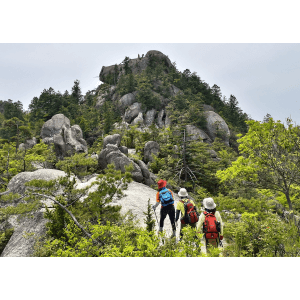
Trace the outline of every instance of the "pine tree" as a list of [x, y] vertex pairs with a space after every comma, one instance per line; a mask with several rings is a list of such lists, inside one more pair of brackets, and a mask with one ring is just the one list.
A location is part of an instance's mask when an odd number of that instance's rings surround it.
[[152, 208], [150, 203], [150, 199], [149, 197], [147, 207], [147, 211], [142, 213], [146, 216], [145, 217], [144, 221], [147, 227], [146, 226], [146, 230], [150, 232], [154, 230], [155, 224], [155, 220], [153, 218]]

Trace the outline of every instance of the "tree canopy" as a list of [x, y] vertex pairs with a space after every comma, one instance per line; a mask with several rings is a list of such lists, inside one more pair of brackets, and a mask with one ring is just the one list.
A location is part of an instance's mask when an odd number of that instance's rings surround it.
[[286, 126], [279, 121], [274, 121], [272, 117], [266, 122], [262, 123], [258, 121], [248, 121], [249, 129], [248, 133], [243, 137], [238, 140], [239, 146], [239, 150], [243, 155], [239, 157], [230, 167], [223, 171], [218, 171], [217, 174], [222, 181], [237, 180], [242, 184], [253, 186], [262, 189], [268, 189], [282, 192], [285, 196], [290, 209], [292, 211], [292, 205], [290, 197], [290, 193], [294, 185], [300, 185], [300, 127], [292, 125], [291, 120], [287, 120]]

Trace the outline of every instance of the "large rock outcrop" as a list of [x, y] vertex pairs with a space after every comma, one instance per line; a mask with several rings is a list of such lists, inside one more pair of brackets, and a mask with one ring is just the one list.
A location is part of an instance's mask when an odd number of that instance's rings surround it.
[[[146, 69], [151, 59], [151, 57], [156, 57], [156, 59], [163, 63], [165, 67], [164, 71], [168, 73], [168, 69], [172, 66], [172, 64], [169, 58], [165, 55], [159, 51], [153, 50], [151, 50], [147, 52], [148, 53], [144, 56], [133, 59], [129, 59], [128, 66], [131, 70], [133, 74], [141, 73], [142, 71]], [[110, 82], [106, 80], [111, 76], [108, 75], [117, 76], [119, 77], [126, 73], [125, 72], [124, 64], [120, 63], [122, 64], [117, 65], [107, 66], [103, 66], [99, 75], [100, 82], [101, 81], [106, 83], [110, 83]]]
[[186, 125], [186, 135], [187, 135], [186, 139], [187, 141], [196, 140], [201, 140], [204, 142], [211, 143], [212, 141], [209, 137], [204, 131], [200, 129], [195, 126], [191, 125]]
[[108, 97], [112, 98], [115, 93], [116, 89], [116, 86], [111, 86], [105, 91], [99, 91], [98, 96], [97, 94], [97, 99], [95, 107], [98, 108], [100, 108], [105, 102], [107, 98]]
[[111, 144], [116, 145], [118, 148], [120, 145], [121, 139], [121, 135], [117, 134], [112, 134], [114, 135], [109, 135], [104, 138], [103, 141], [103, 148], [107, 147], [106, 146], [106, 145]]
[[143, 180], [143, 175], [141, 170], [139, 166], [133, 161], [120, 151], [116, 145], [109, 144], [99, 153], [98, 164], [100, 170], [104, 170], [106, 168], [108, 164], [114, 164], [116, 169], [125, 172], [125, 166], [132, 164], [133, 166], [132, 176], [133, 180], [137, 181], [138, 182], [142, 182]]
[[128, 123], [131, 123], [142, 111], [142, 104], [137, 102], [135, 102], [129, 107], [127, 109], [124, 116], [124, 121]]
[[151, 126], [155, 119], [156, 111], [155, 109], [150, 109], [152, 110], [149, 110], [146, 112], [144, 122], [145, 126]]
[[[2, 253], [0, 257], [28, 257], [32, 255], [34, 251], [34, 245], [37, 239], [46, 232], [46, 227], [47, 219], [44, 219], [42, 212], [39, 212], [32, 215], [32, 218], [24, 218], [17, 221], [16, 217], [12, 217], [13, 226], [15, 230], [13, 234]], [[133, 181], [134, 182], [129, 183], [128, 188], [124, 192], [124, 196], [119, 199], [114, 199], [112, 205], [121, 205], [121, 214], [130, 211], [137, 216], [136, 217], [142, 227], [146, 226], [144, 222], [145, 216], [142, 212], [146, 212], [149, 198], [151, 206], [156, 203], [156, 196], [157, 190], [154, 189], [144, 184]], [[172, 230], [169, 218], [167, 217], [164, 223], [164, 230], [169, 237], [172, 233]], [[87, 182], [77, 184], [77, 188], [84, 188], [88, 186], [96, 180], [96, 175]], [[175, 201], [175, 208], [179, 199], [177, 193], [178, 191], [173, 190]], [[98, 185], [93, 185], [89, 190], [89, 192], [94, 192]], [[160, 206], [156, 210], [157, 217], [159, 218]], [[156, 221], [155, 225], [155, 229], [158, 230], [158, 225]], [[177, 230], [177, 238], [179, 235], [179, 230]]]
[[14, 232], [2, 253], [1, 252], [1, 257], [28, 257], [33, 255], [34, 249], [34, 245], [38, 237], [39, 237], [46, 233], [46, 229], [45, 225], [47, 221], [43, 216], [42, 211], [37, 213], [33, 214], [31, 218], [21, 218], [14, 229]]
[[206, 111], [204, 112], [206, 119], [207, 123], [206, 128], [207, 126], [207, 132], [212, 141], [218, 136], [222, 139], [227, 146], [229, 146], [229, 142], [230, 132], [228, 126], [224, 120], [223, 118], [213, 111]]
[[29, 139], [19, 145], [19, 150], [27, 150], [33, 148], [37, 143], [37, 141], [35, 137], [31, 138], [33, 139]]
[[49, 144], [53, 143], [55, 145], [55, 149], [57, 157], [61, 159], [66, 156], [71, 155], [75, 153], [87, 153], [87, 144], [83, 137], [81, 128], [77, 125], [70, 126], [70, 120], [62, 114], [55, 114], [49, 121], [45, 122], [41, 130], [41, 136], [44, 143]]
[[121, 110], [125, 110], [126, 108], [130, 106], [135, 102], [136, 102], [136, 96], [137, 92], [133, 92], [133, 93], [126, 94], [119, 99], [118, 104], [121, 109]]
[[22, 172], [13, 177], [10, 181], [7, 186], [7, 190], [8, 190], [13, 193], [23, 194], [25, 192], [26, 186], [25, 188], [25, 183], [35, 179], [50, 180], [54, 180], [58, 178], [59, 177], [63, 177], [67, 175], [64, 171], [52, 169], [40, 169], [33, 172]]
[[[128, 185], [128, 189], [123, 192], [125, 196], [115, 202], [118, 205], [122, 205], [121, 213], [125, 213], [128, 211], [130, 211], [137, 216], [141, 226], [145, 227], [146, 226], [144, 222], [145, 217], [143, 213], [147, 210], [148, 199], [150, 199], [150, 204], [153, 205], [156, 203], [156, 196], [157, 190], [143, 184], [136, 182], [132, 182]], [[169, 218], [167, 217], [164, 222], [164, 231], [166, 232], [167, 236], [171, 236], [172, 232], [171, 224]], [[174, 202], [175, 208], [179, 200], [180, 200], [177, 194], [178, 191], [173, 191], [174, 196], [175, 204]], [[156, 210], [156, 214], [159, 220], [160, 206]], [[156, 221], [155, 224], [156, 230], [158, 230], [158, 225]], [[177, 238], [179, 235], [179, 230], [177, 230]]]
[[152, 154], [155, 154], [153, 155], [158, 156], [159, 150], [160, 152], [160, 147], [158, 143], [154, 141], [149, 141], [145, 144], [144, 149], [144, 159], [145, 163], [152, 162], [153, 160]]
[[[32, 255], [34, 250], [34, 246], [36, 239], [45, 233], [46, 229], [45, 225], [47, 221], [43, 216], [44, 207], [37, 212], [31, 213], [30, 217], [19, 217], [15, 215], [10, 216], [5, 226], [14, 228], [14, 232], [1, 255], [3, 257], [27, 257]], [[35, 179], [50, 180], [54, 180], [60, 177], [66, 176], [65, 172], [59, 170], [47, 169], [40, 169], [33, 172], [23, 172], [18, 174], [11, 179], [7, 187], [7, 190], [14, 193], [23, 194], [26, 189], [25, 183]], [[51, 200], [45, 200], [44, 203], [51, 206]], [[15, 205], [22, 200], [20, 199], [12, 204]]]
[[138, 160], [134, 160], [128, 157], [129, 149], [124, 146], [120, 146], [121, 137], [119, 134], [116, 134], [105, 137], [103, 144], [103, 148], [98, 156], [98, 166], [100, 170], [106, 169], [108, 164], [114, 164], [117, 170], [122, 170], [120, 171], [125, 172], [125, 166], [132, 164], [133, 166], [132, 176], [133, 180], [138, 182], [142, 182], [150, 186], [155, 183], [146, 165], [143, 161]]
[[138, 125], [136, 124], [143, 125], [144, 123], [143, 114], [141, 111], [136, 118], [131, 122], [131, 125]]

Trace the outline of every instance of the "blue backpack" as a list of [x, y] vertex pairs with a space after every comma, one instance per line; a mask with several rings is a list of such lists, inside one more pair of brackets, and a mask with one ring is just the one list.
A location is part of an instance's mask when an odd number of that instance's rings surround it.
[[159, 193], [159, 198], [163, 207], [174, 203], [174, 200], [171, 193], [167, 188], [163, 188]]

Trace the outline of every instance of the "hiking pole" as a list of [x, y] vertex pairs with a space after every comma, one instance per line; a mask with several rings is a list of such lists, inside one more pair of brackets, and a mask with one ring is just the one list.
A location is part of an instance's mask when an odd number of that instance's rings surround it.
[[151, 208], [153, 209], [156, 219], [158, 227], [159, 226], [158, 221], [156, 214], [156, 213], [153, 207]]
[[[159, 229], [159, 225], [158, 221], [155, 210], [152, 206], [152, 208], [154, 212], [157, 223]], [[164, 241], [162, 238], [162, 242], [164, 245]]]

